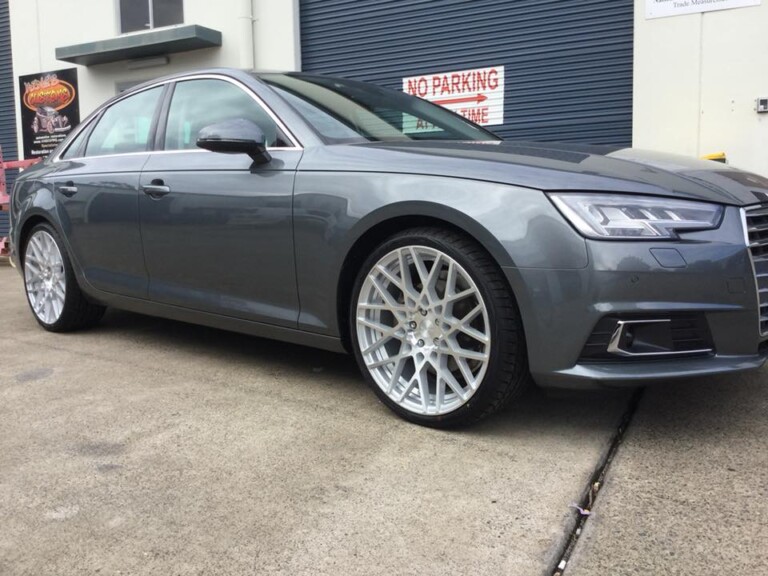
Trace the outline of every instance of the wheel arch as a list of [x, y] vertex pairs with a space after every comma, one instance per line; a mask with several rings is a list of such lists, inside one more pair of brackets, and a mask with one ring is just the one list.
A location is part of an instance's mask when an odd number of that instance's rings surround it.
[[21, 264], [22, 262], [24, 248], [30, 232], [33, 227], [41, 223], [50, 225], [62, 236], [61, 224], [58, 220], [55, 195], [53, 189], [36, 178], [30, 171], [38, 171], [41, 163], [24, 172], [17, 181], [12, 195], [11, 212], [11, 242]]
[[43, 213], [36, 212], [27, 216], [21, 225], [18, 235], [18, 248], [19, 262], [23, 265], [27, 240], [35, 227], [40, 224], [46, 224], [52, 227], [61, 235], [59, 229], [49, 216]]
[[[346, 350], [351, 350], [351, 344], [349, 326], [349, 305], [355, 280], [367, 256], [379, 245], [388, 238], [409, 228], [431, 226], [455, 231], [469, 237], [480, 244], [489, 254], [499, 268], [514, 265], [510, 256], [500, 243], [489, 231], [473, 218], [457, 210], [445, 206], [422, 202], [405, 202], [388, 206], [367, 216], [358, 222], [351, 234], [352, 238], [340, 268], [336, 294], [336, 309], [338, 326], [341, 339]], [[507, 282], [507, 286], [512, 297], [516, 299], [512, 286]]]

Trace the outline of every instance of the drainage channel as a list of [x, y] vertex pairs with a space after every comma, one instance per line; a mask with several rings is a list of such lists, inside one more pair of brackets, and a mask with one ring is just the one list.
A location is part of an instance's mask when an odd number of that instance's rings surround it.
[[553, 576], [563, 576], [566, 570], [572, 554], [590, 516], [599, 492], [603, 487], [605, 477], [615, 456], [636, 411], [643, 394], [644, 388], [639, 388], [632, 395], [628, 403], [627, 407], [611, 440], [608, 449], [597, 465], [587, 485], [580, 502], [574, 506], [577, 516], [576, 521], [564, 545], [562, 552], [557, 558], [552, 569], [547, 572]]

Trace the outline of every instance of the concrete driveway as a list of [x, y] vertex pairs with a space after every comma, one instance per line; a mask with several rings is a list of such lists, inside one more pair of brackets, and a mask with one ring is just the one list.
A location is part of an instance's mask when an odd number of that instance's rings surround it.
[[599, 576], [621, 574], [700, 575], [768, 575], [768, 380], [765, 369], [755, 373], [694, 380], [665, 388], [655, 387], [647, 390], [606, 478], [604, 491], [599, 497], [574, 554], [566, 576]]
[[[0, 320], [4, 334], [0, 375], [0, 575], [136, 574], [419, 574], [552, 574], [574, 530], [578, 515], [570, 505], [580, 501], [606, 454], [631, 397], [627, 391], [547, 396], [535, 389], [508, 411], [468, 431], [440, 432], [404, 423], [385, 409], [363, 383], [350, 357], [111, 310], [95, 330], [69, 335], [48, 334], [37, 326], [24, 300], [22, 281], [15, 270], [0, 266]], [[693, 385], [657, 388], [643, 399], [584, 532], [567, 564], [566, 574], [630, 573], [637, 562], [661, 549], [681, 552], [692, 544], [706, 548], [708, 538], [726, 547], [743, 533], [740, 549], [722, 558], [738, 558], [740, 566], [768, 558], [754, 545], [766, 539], [766, 391], [764, 371], [730, 381], [706, 380]], [[672, 478], [677, 500], [674, 506], [657, 502]], [[647, 566], [676, 566], [674, 554]], [[701, 460], [718, 461], [720, 476]], [[718, 498], [707, 511], [700, 507], [708, 497]], [[671, 536], [660, 542], [658, 524]], [[739, 517], [725, 528], [718, 520]]]

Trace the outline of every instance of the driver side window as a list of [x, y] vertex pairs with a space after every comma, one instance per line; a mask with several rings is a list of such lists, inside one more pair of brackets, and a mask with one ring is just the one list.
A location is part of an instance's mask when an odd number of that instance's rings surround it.
[[201, 129], [212, 124], [237, 119], [248, 119], [260, 127], [265, 136], [267, 147], [287, 147], [291, 145], [285, 136], [263, 107], [241, 88], [227, 81], [212, 79], [185, 80], [176, 84], [168, 114], [165, 136], [164, 150], [178, 150], [195, 149], [198, 134]]

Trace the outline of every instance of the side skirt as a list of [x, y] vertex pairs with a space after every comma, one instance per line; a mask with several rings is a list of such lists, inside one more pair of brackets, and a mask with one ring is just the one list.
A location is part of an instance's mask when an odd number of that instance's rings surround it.
[[307, 332], [296, 329], [283, 327], [221, 315], [129, 297], [117, 295], [96, 290], [89, 286], [88, 295], [101, 304], [123, 310], [153, 316], [235, 332], [312, 347], [338, 353], [347, 353], [340, 338]]

